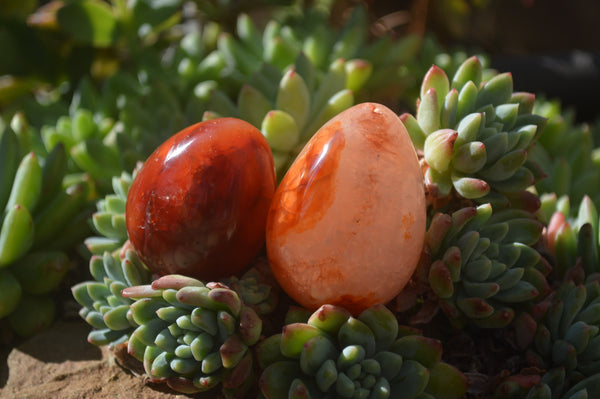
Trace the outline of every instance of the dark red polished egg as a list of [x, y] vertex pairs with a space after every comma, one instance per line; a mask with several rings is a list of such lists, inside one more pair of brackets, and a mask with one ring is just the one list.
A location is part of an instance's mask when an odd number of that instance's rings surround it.
[[266, 218], [276, 186], [276, 180], [272, 154], [267, 142], [259, 130], [247, 122], [234, 118], [221, 118], [195, 124], [174, 135], [157, 148], [140, 169], [129, 191], [126, 208], [126, 222], [130, 241], [148, 267], [158, 274], [182, 274], [208, 281], [235, 274], [245, 268], [264, 245]]

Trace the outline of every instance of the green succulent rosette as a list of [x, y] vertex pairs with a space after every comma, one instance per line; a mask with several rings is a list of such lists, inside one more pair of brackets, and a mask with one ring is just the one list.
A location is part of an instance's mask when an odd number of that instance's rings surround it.
[[468, 383], [465, 376], [452, 366], [441, 361], [442, 349], [440, 341], [417, 335], [414, 330], [399, 326], [394, 314], [383, 305], [376, 305], [367, 309], [355, 318], [345, 309], [331, 305], [323, 305], [303, 322], [294, 322], [284, 325], [282, 333], [267, 338], [259, 343], [256, 348], [258, 361], [262, 371], [259, 382], [262, 397], [268, 399], [295, 398], [460, 398], [466, 393]]
[[569, 387], [587, 378], [600, 376], [600, 280], [597, 276], [589, 279], [583, 284], [576, 284], [571, 281], [563, 283], [560, 287], [541, 302], [535, 305], [530, 311], [521, 313], [514, 324], [519, 347], [527, 351], [526, 356], [529, 363], [534, 366], [544, 369], [563, 367], [566, 373], [566, 383]]
[[120, 345], [126, 345], [137, 324], [132, 317], [130, 306], [134, 301], [122, 294], [122, 290], [129, 287], [147, 284], [151, 281], [151, 275], [133, 249], [124, 248], [120, 254], [106, 252], [102, 255], [92, 255], [89, 264], [89, 270], [94, 280], [77, 283], [71, 289], [73, 297], [82, 307], [79, 312], [80, 316], [94, 329], [88, 334], [88, 342], [98, 346], [108, 346], [113, 349]]
[[545, 118], [532, 113], [535, 96], [529, 93], [513, 92], [513, 82], [511, 73], [498, 74], [486, 81], [482, 81], [482, 67], [478, 57], [472, 57], [463, 62], [451, 79], [441, 68], [434, 65], [426, 74], [421, 87], [416, 116], [406, 113], [401, 116], [416, 149], [422, 152], [425, 174], [425, 183], [428, 194], [434, 199], [446, 198], [454, 192], [461, 197], [474, 200], [480, 203], [490, 202], [495, 205], [508, 206], [511, 197], [531, 186], [542, 177], [543, 173], [537, 164], [528, 159], [528, 153], [541, 133], [545, 123]]
[[551, 267], [533, 246], [541, 237], [543, 226], [532, 213], [518, 209], [502, 209], [495, 212], [489, 203], [475, 207], [466, 207], [450, 214], [438, 213], [433, 216], [425, 238], [426, 251], [429, 267], [426, 278], [429, 285], [438, 298], [440, 307], [451, 320], [459, 325], [469, 322], [484, 328], [497, 328], [507, 326], [515, 316], [515, 309], [543, 297], [550, 289], [546, 277], [551, 272]]
[[131, 306], [131, 317], [138, 326], [129, 339], [128, 350], [131, 355], [143, 363], [147, 375], [154, 382], [165, 383], [174, 390], [186, 393], [207, 392], [220, 392], [228, 398], [242, 397], [255, 382], [252, 377], [253, 371], [253, 357], [250, 348], [259, 340], [262, 329], [262, 321], [253, 308], [244, 304], [236, 292], [221, 283], [203, 283], [198, 280], [178, 275], [168, 275], [153, 281], [151, 285], [132, 287], [123, 291], [123, 296], [136, 300]]

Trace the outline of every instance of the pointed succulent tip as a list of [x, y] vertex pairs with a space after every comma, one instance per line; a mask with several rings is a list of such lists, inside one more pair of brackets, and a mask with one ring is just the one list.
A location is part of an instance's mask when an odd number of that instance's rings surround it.
[[428, 278], [430, 284], [433, 290], [437, 296], [443, 299], [449, 298], [453, 295], [454, 291], [454, 287], [451, 276], [450, 271], [446, 265], [441, 260], [437, 260], [431, 265]]
[[552, 216], [548, 224], [547, 229], [547, 244], [550, 251], [554, 253], [554, 249], [557, 236], [558, 232], [565, 226], [569, 226], [569, 224], [566, 220], [565, 215], [561, 212], [555, 212]]
[[220, 117], [221, 116], [217, 113], [209, 110], [206, 111], [205, 110], [202, 116], [202, 121], [204, 121], [216, 119]]
[[425, 93], [425, 95], [429, 96], [433, 96], [433, 95], [437, 96], [437, 92], [435, 88], [434, 87], [429, 87]]
[[368, 61], [364, 59], [354, 59], [348, 62], [354, 67], [355, 67], [359, 69], [366, 69], [371, 68], [372, 64]]
[[213, 301], [214, 303], [226, 308], [234, 317], [238, 317], [242, 308], [242, 302], [237, 293], [229, 289], [223, 288], [217, 288], [209, 291], [208, 294], [209, 299]]
[[220, 346], [219, 351], [223, 365], [223, 367], [229, 369], [235, 366], [242, 358], [246, 352], [248, 348], [241, 340], [237, 335], [232, 335]]
[[[504, 309], [497, 312], [496, 318], [499, 322], [499, 325], [504, 326], [506, 326], [513, 320], [514, 316], [514, 311], [508, 309]], [[535, 293], [534, 297], [538, 295], [538, 291], [535, 289], [531, 290], [536, 292]]]
[[435, 214], [432, 219], [430, 226], [426, 233], [425, 241], [426, 245], [432, 253], [436, 253], [439, 249], [442, 241], [451, 227], [452, 225], [452, 217], [449, 215], [441, 212]]
[[119, 253], [119, 259], [123, 260], [124, 259], [125, 259], [130, 251], [134, 253], [135, 255], [133, 256], [137, 256], [137, 253], [133, 247], [133, 245], [130, 240], [126, 240], [121, 249]]
[[491, 188], [489, 184], [485, 181], [477, 178], [462, 177], [460, 178], [453, 179], [453, 184], [458, 193], [464, 197], [470, 199], [475, 199], [483, 197], [489, 193]]
[[435, 88], [440, 94], [443, 98], [446, 95], [449, 89], [449, 80], [447, 75], [443, 69], [434, 64], [433, 64], [424, 76], [421, 88], [422, 88], [421, 95], [422, 95], [426, 92], [428, 88]]
[[139, 285], [141, 286], [136, 286], [124, 288], [121, 292], [121, 295], [127, 298], [141, 298], [154, 297], [161, 296], [161, 292], [157, 290], [153, 289], [151, 285]]
[[262, 331], [262, 320], [256, 313], [253, 309], [245, 305], [240, 312], [239, 333], [243, 342], [247, 345], [253, 345], [260, 339], [260, 335]]
[[491, 213], [491, 204], [487, 203], [477, 207], [470, 206], [458, 210], [453, 213], [451, 217], [454, 224], [460, 228], [466, 223], [476, 216], [480, 213], [485, 211]]
[[434, 63], [428, 71], [423, 79], [422, 88], [432, 87], [436, 87], [437, 91], [443, 91], [444, 96], [449, 89], [449, 84], [448, 77], [444, 70], [436, 65]]
[[461, 251], [458, 247], [454, 246], [445, 251], [443, 256], [443, 260], [449, 270], [451, 274], [452, 281], [458, 281], [460, 278], [460, 271], [462, 259], [462, 255]]
[[527, 92], [514, 92], [511, 97], [510, 102], [512, 103], [516, 103], [519, 105], [518, 112], [520, 114], [532, 114], [535, 103], [535, 94]]
[[220, 288], [229, 289], [230, 287], [225, 284], [221, 282], [209, 282], [205, 284], [206, 286], [207, 287], [211, 289]]
[[184, 287], [189, 286], [195, 286], [202, 287], [205, 285], [197, 279], [181, 275], [173, 274], [169, 275], [163, 276], [152, 282], [151, 287], [156, 290], [167, 289], [174, 289], [178, 290]]
[[454, 147], [458, 134], [455, 130], [449, 129], [441, 129], [432, 133], [425, 139], [424, 148], [424, 156], [427, 163], [437, 171], [442, 173], [448, 170], [454, 151]]
[[512, 207], [522, 209], [533, 214], [537, 212], [540, 208], [542, 204], [539, 196], [529, 191], [525, 190], [523, 190], [513, 193], [506, 193], [505, 195], [508, 197]]
[[332, 334], [336, 334], [341, 325], [345, 323], [351, 316], [351, 312], [340, 306], [325, 304], [315, 311], [309, 318], [307, 324], [318, 328]]
[[221, 31], [218, 35], [218, 40], [232, 39], [232, 35], [229, 32]]
[[305, 343], [310, 339], [319, 335], [323, 335], [324, 331], [319, 328], [312, 325], [301, 323], [294, 323], [292, 324], [284, 325], [282, 329], [280, 349], [283, 355], [290, 358], [299, 358]]

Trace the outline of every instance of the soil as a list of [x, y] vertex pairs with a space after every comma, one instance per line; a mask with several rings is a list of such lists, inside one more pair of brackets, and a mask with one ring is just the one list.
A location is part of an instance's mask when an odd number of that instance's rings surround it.
[[159, 386], [150, 385], [143, 377], [134, 375], [120, 365], [111, 351], [105, 348], [99, 348], [88, 343], [86, 337], [91, 327], [81, 321], [58, 321], [48, 330], [39, 334], [8, 351], [4, 349], [0, 350], [0, 399], [110, 399], [128, 398], [151, 399], [181, 399], [190, 397], [166, 392]]

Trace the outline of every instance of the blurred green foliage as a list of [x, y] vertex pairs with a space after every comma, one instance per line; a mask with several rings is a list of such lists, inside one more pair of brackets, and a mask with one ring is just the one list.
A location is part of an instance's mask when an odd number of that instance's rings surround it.
[[72, 87], [85, 75], [99, 82], [121, 69], [138, 70], [149, 59], [160, 57], [159, 52], [182, 38], [187, 29], [195, 29], [208, 21], [221, 21], [234, 20], [239, 12], [248, 9], [260, 9], [264, 7], [289, 5], [291, 0], [262, 0], [253, 2], [226, 0], [207, 1], [203, 0], [56, 0], [48, 1], [28, 0], [24, 1], [0, 0], [0, 107], [10, 104], [25, 94], [66, 82]]

